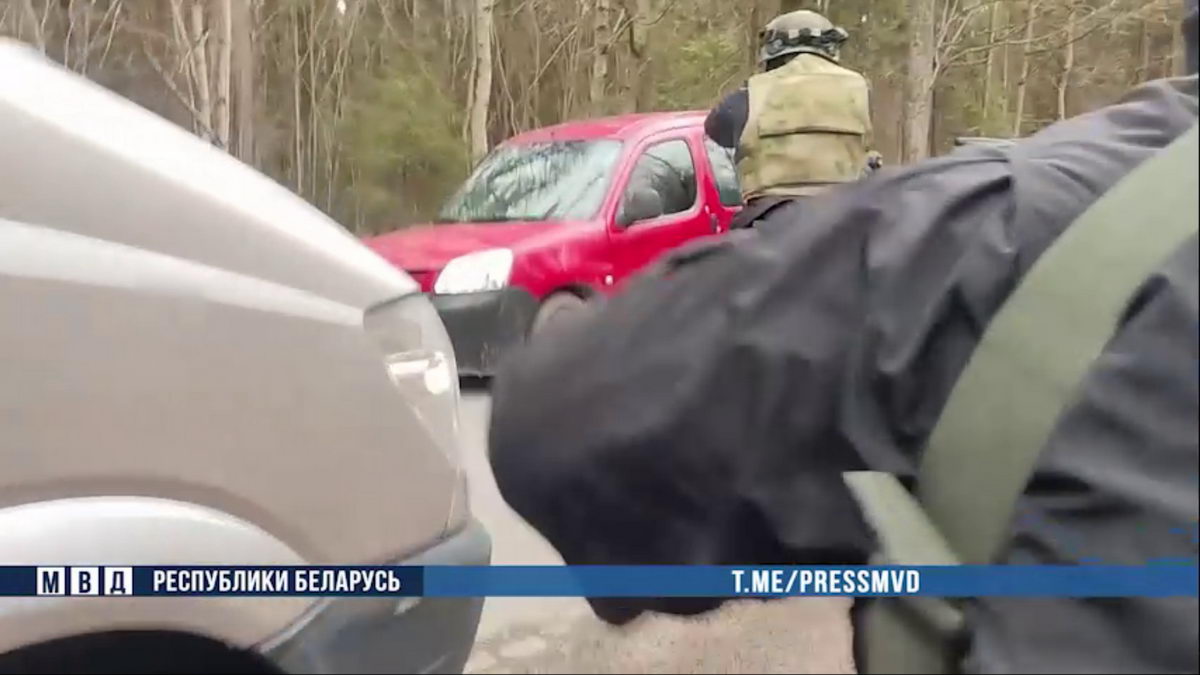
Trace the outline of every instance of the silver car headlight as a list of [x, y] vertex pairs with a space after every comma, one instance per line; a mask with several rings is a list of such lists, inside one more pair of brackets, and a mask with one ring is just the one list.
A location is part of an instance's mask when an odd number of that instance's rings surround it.
[[383, 351], [382, 367], [431, 439], [436, 443], [456, 470], [461, 468], [458, 410], [459, 390], [453, 348], [442, 322], [435, 309], [423, 294], [413, 294], [372, 308], [365, 314], [364, 327]]

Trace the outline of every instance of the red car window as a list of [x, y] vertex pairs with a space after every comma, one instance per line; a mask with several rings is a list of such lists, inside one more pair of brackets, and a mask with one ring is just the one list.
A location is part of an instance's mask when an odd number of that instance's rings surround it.
[[695, 204], [697, 195], [696, 170], [688, 144], [681, 138], [661, 142], [648, 147], [638, 159], [633, 169], [626, 187], [626, 194], [642, 187], [656, 191], [662, 200], [663, 209], [662, 216], [687, 211]]

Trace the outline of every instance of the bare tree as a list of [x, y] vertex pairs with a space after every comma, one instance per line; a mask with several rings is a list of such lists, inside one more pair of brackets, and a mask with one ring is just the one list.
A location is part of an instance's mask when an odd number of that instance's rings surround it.
[[31, 43], [43, 53], [46, 51], [46, 45], [45, 36], [41, 26], [41, 22], [33, 6], [33, 0], [20, 0], [22, 4], [22, 8], [23, 12], [22, 16], [29, 32], [32, 37]]
[[1028, 0], [1027, 5], [1027, 17], [1025, 22], [1023, 46], [1020, 71], [1015, 98], [1015, 106], [1012, 135], [1020, 137], [1025, 114], [1025, 106], [1030, 74], [1031, 58], [1034, 42], [1038, 0]]
[[474, 78], [472, 103], [469, 118], [471, 157], [476, 161], [483, 157], [488, 151], [488, 121], [493, 75], [492, 40], [494, 13], [494, 0], [476, 0], [474, 25], [475, 35]]
[[1172, 26], [1172, 36], [1170, 62], [1171, 67], [1169, 72], [1170, 76], [1177, 77], [1183, 76], [1187, 74], [1187, 66], [1186, 61], [1187, 47], [1182, 30], [1177, 26]]
[[1137, 71], [1137, 81], [1145, 81], [1150, 79], [1151, 45], [1152, 40], [1151, 29], [1151, 22], [1145, 18], [1140, 22], [1141, 30], [1139, 64]]
[[997, 1], [991, 3], [987, 37], [990, 47], [987, 51], [985, 65], [983, 95], [983, 109], [985, 114], [989, 114], [991, 109], [994, 86], [996, 62], [999, 50], [996, 44], [1000, 28], [1001, 16], [1001, 3]]
[[217, 27], [215, 44], [216, 60], [216, 94], [214, 104], [214, 129], [216, 136], [216, 143], [223, 148], [229, 148], [231, 136], [230, 110], [231, 106], [232, 59], [233, 35], [233, 0], [214, 0], [214, 9], [217, 19]]
[[257, 100], [255, 76], [256, 64], [253, 37], [254, 15], [253, 0], [233, 0], [231, 20], [232, 42], [232, 56], [236, 93], [234, 100], [236, 115], [236, 156], [248, 163], [252, 164], [256, 163], [255, 146], [255, 130], [257, 110]]
[[904, 95], [901, 159], [905, 162], [917, 161], [928, 156], [930, 145], [930, 130], [932, 118], [932, 106], [931, 95], [935, 79], [936, 55], [935, 30], [935, 0], [907, 0], [908, 29], [907, 66]]
[[608, 73], [609, 50], [612, 43], [612, 28], [611, 21], [612, 7], [611, 0], [594, 0], [593, 10], [594, 14], [593, 49], [589, 83], [589, 104], [590, 110], [593, 115], [601, 114], [604, 110], [606, 89]]
[[654, 94], [653, 56], [649, 44], [649, 35], [658, 16], [653, 0], [625, 0], [622, 10], [625, 19], [618, 24], [628, 32], [627, 50], [628, 55], [626, 67], [622, 71], [622, 109], [626, 112], [650, 110]]
[[749, 0], [750, 5], [747, 18], [745, 22], [745, 48], [749, 58], [749, 63], [752, 67], [757, 64], [759, 48], [759, 33], [770, 17], [771, 10], [763, 6], [763, 0]]
[[208, 31], [203, 0], [193, 0], [190, 8], [191, 32], [188, 48], [192, 56], [192, 71], [195, 82], [195, 90], [197, 101], [197, 109], [201, 117], [202, 125], [211, 135], [215, 133], [209, 74], [208, 47]]
[[[468, 157], [482, 155], [494, 138], [590, 113], [706, 107], [753, 69], [761, 27], [781, 12], [804, 8], [830, 12], [829, 19], [853, 29], [846, 60], [871, 78], [877, 114], [896, 109], [902, 113], [877, 119], [882, 152], [909, 161], [926, 156], [949, 136], [990, 126], [1004, 113], [1001, 127], [1027, 133], [1064, 116], [1111, 101], [1137, 78], [1156, 77], [1181, 68], [1185, 52], [1177, 30], [1179, 0], [747, 0], [739, 4], [711, 0], [292, 0], [0, 0], [0, 33], [29, 41], [53, 58], [158, 112], [270, 174], [343, 222], [376, 231], [429, 216], [462, 176]], [[149, 66], [158, 78], [143, 76]]]
[[300, 47], [300, 9], [298, 5], [293, 4], [290, 11], [291, 27], [292, 64], [291, 73], [293, 113], [293, 126], [292, 133], [293, 147], [292, 164], [294, 184], [294, 189], [299, 193], [303, 193], [304, 177], [304, 121], [302, 117], [302, 102], [301, 98], [303, 74]]
[[1075, 57], [1074, 25], [1075, 21], [1075, 9], [1073, 5], [1068, 11], [1066, 27], [1067, 38], [1063, 50], [1063, 65], [1057, 88], [1057, 97], [1058, 119], [1067, 119], [1067, 95], [1073, 72]]

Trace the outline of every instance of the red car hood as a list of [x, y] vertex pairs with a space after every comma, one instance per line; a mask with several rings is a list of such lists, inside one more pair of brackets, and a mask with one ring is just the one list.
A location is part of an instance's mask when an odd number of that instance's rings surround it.
[[412, 272], [422, 272], [439, 270], [452, 259], [464, 254], [491, 248], [513, 248], [560, 228], [566, 224], [559, 222], [506, 222], [502, 223], [456, 223], [414, 226], [364, 240], [367, 246], [397, 267]]

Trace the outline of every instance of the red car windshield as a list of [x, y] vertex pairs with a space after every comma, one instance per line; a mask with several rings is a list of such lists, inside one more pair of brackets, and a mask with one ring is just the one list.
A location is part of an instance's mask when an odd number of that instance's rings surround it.
[[581, 220], [593, 217], [601, 205], [614, 167], [620, 154], [621, 144], [613, 140], [573, 140], [502, 146], [488, 156], [444, 206], [438, 217], [439, 222], [483, 222]]

